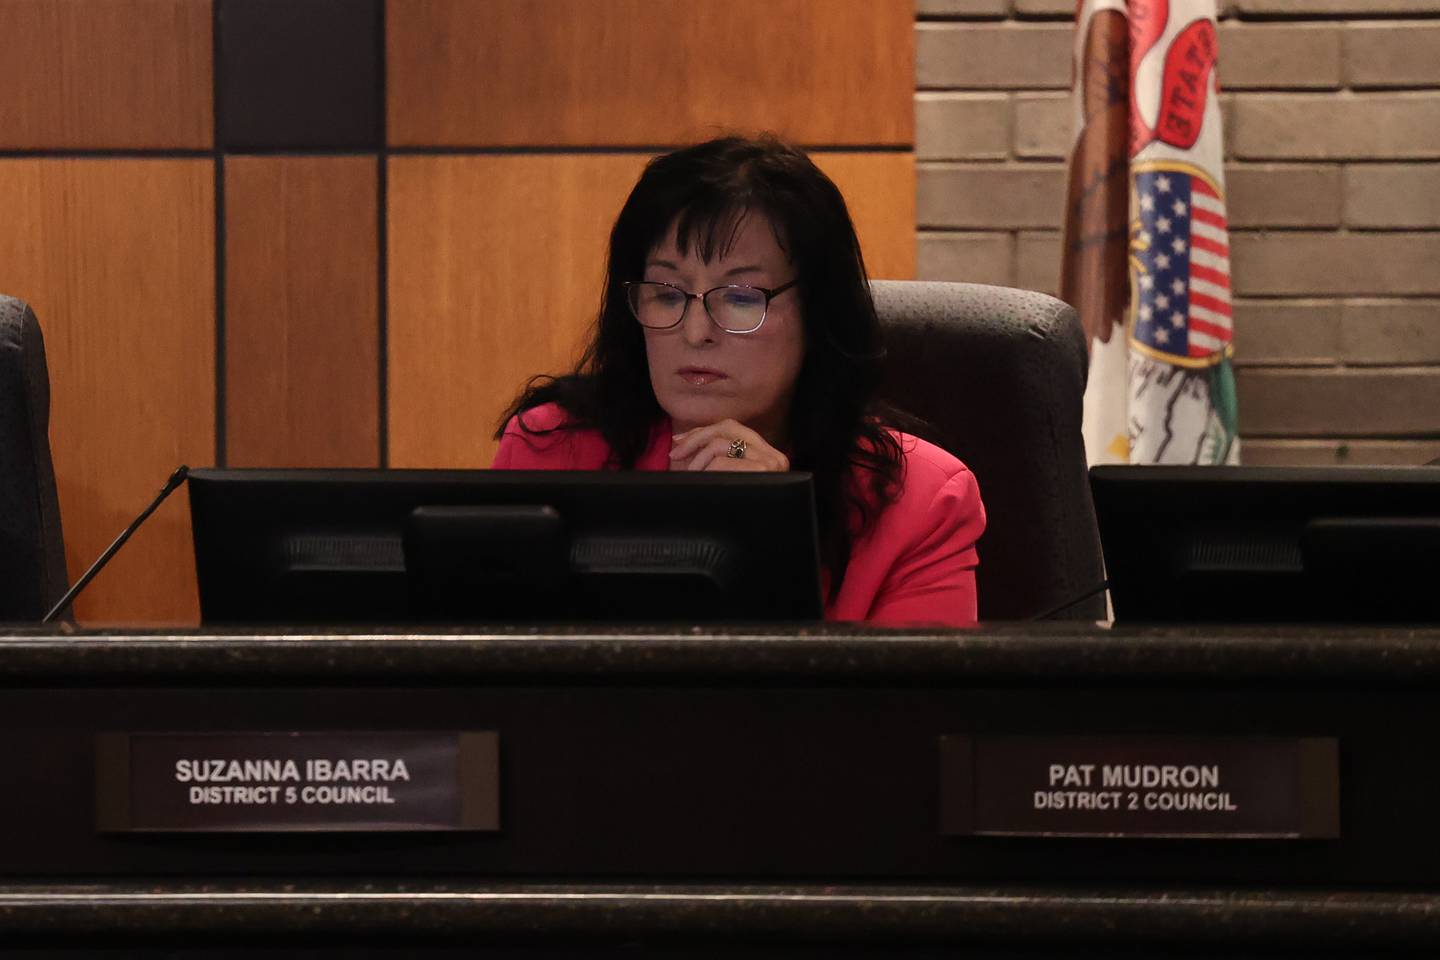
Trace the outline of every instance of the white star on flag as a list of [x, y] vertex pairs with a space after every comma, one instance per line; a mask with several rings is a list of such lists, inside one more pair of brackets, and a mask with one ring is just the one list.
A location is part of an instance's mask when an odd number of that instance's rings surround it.
[[1161, 217], [1156, 219], [1156, 228], [1161, 234], [1170, 232], [1172, 224], [1169, 218]]
[[1183, 254], [1188, 246], [1183, 239], [1176, 237], [1172, 243], [1172, 248], [1176, 254]]
[[1176, 216], [1184, 216], [1187, 210], [1187, 205], [1182, 201], [1177, 199], [1173, 204], [1172, 208]]
[[1178, 329], [1183, 327], [1185, 324], [1185, 318], [1183, 314], [1177, 311], [1172, 313], [1171, 318], [1172, 327], [1173, 326]]
[[1185, 281], [1177, 277], [1172, 283], [1171, 286], [1172, 292], [1177, 296], [1183, 295], [1186, 289], [1186, 285]]
[[1170, 268], [1170, 260], [1169, 256], [1163, 253], [1158, 253], [1155, 258], [1157, 267], [1162, 270]]
[[1171, 182], [1168, 177], [1162, 175], [1156, 178], [1156, 187], [1161, 193], [1169, 192], [1171, 188]]
[[1142, 210], [1147, 211], [1152, 211], [1154, 208], [1154, 200], [1153, 196], [1147, 193], [1140, 197], [1140, 205]]
[[1157, 294], [1154, 299], [1155, 306], [1162, 310], [1169, 308], [1170, 304], [1169, 298], [1163, 294]]

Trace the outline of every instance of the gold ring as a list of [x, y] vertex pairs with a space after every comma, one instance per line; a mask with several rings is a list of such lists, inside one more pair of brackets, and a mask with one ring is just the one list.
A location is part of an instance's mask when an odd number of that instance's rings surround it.
[[737, 438], [731, 442], [727, 456], [728, 458], [739, 459], [743, 459], [746, 453], [747, 445], [744, 439]]

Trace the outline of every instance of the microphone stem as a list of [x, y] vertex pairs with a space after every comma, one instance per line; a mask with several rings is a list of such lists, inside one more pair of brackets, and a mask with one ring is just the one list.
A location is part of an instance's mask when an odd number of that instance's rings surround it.
[[86, 571], [78, 581], [64, 594], [41, 620], [41, 624], [51, 622], [57, 615], [68, 607], [78, 593], [85, 588], [110, 559], [140, 526], [188, 476], [188, 466], [182, 464], [172, 474], [156, 497], [143, 512], [132, 521]]

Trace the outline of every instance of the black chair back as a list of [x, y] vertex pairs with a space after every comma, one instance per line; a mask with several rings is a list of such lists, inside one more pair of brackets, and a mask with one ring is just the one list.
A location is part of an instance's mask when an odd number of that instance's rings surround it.
[[[978, 601], [981, 620], [1020, 620], [1043, 614], [1098, 587], [1104, 578], [1102, 552], [1089, 484], [1081, 427], [1088, 359], [1083, 330], [1073, 309], [1055, 298], [1034, 292], [975, 284], [911, 281], [874, 281], [872, 288], [886, 337], [887, 355], [884, 399], [933, 425], [928, 439], [958, 456], [976, 475], [987, 511], [988, 528], [979, 542]], [[1057, 612], [1056, 619], [1105, 619], [1103, 593]]]
[[49, 387], [43, 339], [35, 314], [24, 301], [0, 295], [0, 622], [38, 621], [67, 588], [65, 559], [57, 490], [48, 437]]

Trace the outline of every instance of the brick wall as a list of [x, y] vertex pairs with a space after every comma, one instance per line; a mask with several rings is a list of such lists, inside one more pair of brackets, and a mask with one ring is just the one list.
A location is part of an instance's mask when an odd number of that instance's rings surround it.
[[[1440, 456], [1440, 0], [1232, 0], [1222, 5], [1220, 62], [1236, 311], [1236, 357], [1244, 462], [1252, 464], [1422, 463]], [[1056, 292], [1066, 157], [1071, 138], [1068, 93], [1074, 0], [917, 0], [916, 42], [919, 277], [997, 283]]]

